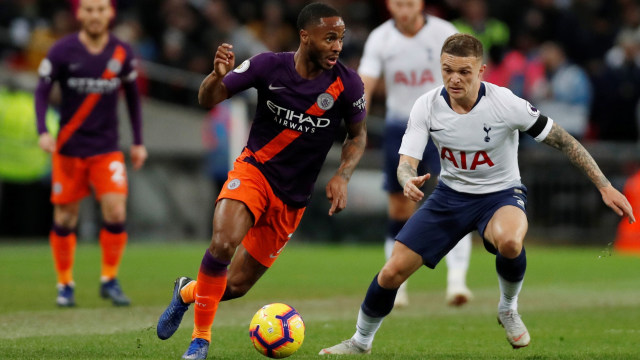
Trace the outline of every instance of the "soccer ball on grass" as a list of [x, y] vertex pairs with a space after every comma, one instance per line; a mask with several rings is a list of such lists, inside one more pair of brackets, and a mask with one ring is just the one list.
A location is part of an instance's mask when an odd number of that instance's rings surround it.
[[252, 319], [249, 328], [250, 337], [253, 344], [257, 351], [270, 358], [284, 358], [289, 356], [296, 352], [301, 345], [304, 339], [305, 327], [303, 320], [297, 311], [292, 307], [288, 305], [280, 303], [274, 303], [264, 306], [258, 310]]

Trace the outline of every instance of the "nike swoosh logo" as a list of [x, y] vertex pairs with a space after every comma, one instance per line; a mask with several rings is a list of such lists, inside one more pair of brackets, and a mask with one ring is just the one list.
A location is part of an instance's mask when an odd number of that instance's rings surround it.
[[273, 86], [271, 83], [268, 88], [273, 91], [274, 90], [279, 90], [287, 88], [285, 87], [279, 87]]
[[527, 332], [526, 331], [524, 332], [519, 336], [517, 337], [513, 337], [514, 342], [515, 341], [519, 341]]
[[435, 129], [429, 128], [430, 133], [431, 132], [435, 132], [444, 130], [444, 128], [439, 129]]

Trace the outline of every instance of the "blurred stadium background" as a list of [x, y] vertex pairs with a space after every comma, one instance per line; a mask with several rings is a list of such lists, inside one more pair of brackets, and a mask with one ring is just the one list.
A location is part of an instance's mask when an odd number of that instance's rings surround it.
[[[140, 86], [143, 92], [144, 139], [151, 156], [141, 172], [129, 171], [130, 191], [128, 227], [131, 241], [209, 238], [212, 210], [223, 169], [240, 151], [256, 99], [251, 91], [208, 112], [197, 106], [197, 91], [201, 80], [211, 69], [214, 50], [221, 41], [233, 43], [238, 63], [261, 51], [294, 51], [297, 46], [295, 16], [308, 1], [292, 0], [253, 1], [249, 0], [119, 0], [112, 30], [120, 38], [132, 44], [140, 60]], [[640, 86], [640, 4], [633, 0], [427, 0], [427, 11], [476, 32], [483, 31], [489, 66], [488, 80], [510, 88], [558, 121], [585, 144], [616, 188], [622, 189], [628, 179], [640, 168], [638, 137]], [[38, 152], [32, 101], [37, 67], [54, 40], [77, 29], [71, 9], [73, 1], [33, 0], [0, 0], [0, 240], [20, 238], [45, 240], [51, 221], [50, 190], [47, 160]], [[593, 185], [559, 152], [523, 138], [519, 155], [523, 181], [529, 190], [530, 239], [544, 243], [566, 243], [604, 245], [614, 240], [619, 219], [603, 205]], [[380, 146], [384, 113], [383, 88], [374, 97], [369, 122], [370, 137], [368, 149], [350, 185], [348, 210], [331, 218], [326, 215], [329, 205], [324, 197], [324, 186], [339, 162], [339, 138], [316, 185], [315, 196], [296, 236], [299, 241], [381, 242], [385, 230], [386, 195], [382, 190]], [[388, 18], [384, 0], [325, 1], [340, 9], [348, 28], [341, 60], [355, 69], [369, 31]], [[99, 230], [99, 212], [92, 198], [82, 204], [79, 239], [93, 242]], [[121, 144], [125, 152], [131, 143], [129, 121], [123, 108], [121, 112]]]

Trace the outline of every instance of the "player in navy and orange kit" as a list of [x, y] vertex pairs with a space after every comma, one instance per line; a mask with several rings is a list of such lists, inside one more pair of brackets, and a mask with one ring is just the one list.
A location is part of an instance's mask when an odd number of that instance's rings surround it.
[[205, 252], [196, 281], [183, 276], [176, 280], [171, 304], [160, 317], [157, 328], [159, 338], [166, 339], [176, 331], [189, 304], [195, 302], [195, 325], [190, 346], [182, 357], [188, 359], [205, 359], [211, 339], [211, 327], [219, 302], [244, 295], [275, 261], [299, 224], [320, 170], [344, 119], [348, 134], [342, 148], [341, 165], [326, 187], [327, 197], [331, 203], [329, 215], [340, 212], [346, 207], [348, 181], [364, 151], [366, 143], [365, 107], [362, 82], [356, 72], [338, 62], [345, 30], [344, 22], [335, 9], [325, 4], [316, 3], [305, 6], [297, 20], [300, 38], [300, 48], [294, 53], [265, 53], [254, 56], [234, 69], [234, 55], [230, 44], [219, 45], [214, 62], [214, 70], [202, 83], [199, 96], [200, 104], [210, 107], [247, 88], [254, 87], [258, 90], [258, 105], [246, 148], [236, 160], [216, 203], [211, 244]]
[[[115, 14], [110, 0], [81, 0], [76, 14], [82, 30], [57, 41], [39, 67], [40, 80], [35, 95], [35, 100], [40, 147], [52, 154], [52, 191], [51, 200], [54, 205], [54, 219], [50, 237], [58, 285], [58, 296], [56, 301], [59, 306], [75, 306], [74, 283], [72, 273], [76, 243], [75, 231], [78, 219], [79, 201], [93, 190], [102, 210], [103, 222], [99, 237], [102, 250], [101, 288], [100, 293], [102, 297], [111, 299], [116, 306], [128, 305], [130, 301], [123, 293], [116, 277], [127, 240], [125, 225], [126, 215], [127, 177], [123, 153], [119, 151], [118, 138], [117, 102], [120, 88], [124, 88], [132, 126], [134, 142], [130, 154], [134, 169], [140, 169], [147, 157], [147, 151], [142, 142], [140, 103], [132, 50], [128, 45], [109, 33], [109, 24]], [[48, 132], [45, 123], [45, 116], [50, 92], [54, 83], [58, 81], [62, 94], [60, 108], [61, 121], [59, 134], [55, 140]]]

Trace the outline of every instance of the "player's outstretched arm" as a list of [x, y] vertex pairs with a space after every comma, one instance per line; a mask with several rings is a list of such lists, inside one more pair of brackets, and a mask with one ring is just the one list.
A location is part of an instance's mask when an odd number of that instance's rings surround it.
[[214, 70], [205, 78], [201, 84], [198, 95], [198, 100], [200, 105], [206, 108], [212, 108], [212, 107], [228, 98], [228, 93], [226, 88], [222, 81], [223, 77], [230, 71], [233, 69], [235, 62], [235, 56], [232, 50], [232, 45], [224, 43], [218, 47], [214, 61]]
[[340, 166], [334, 176], [331, 178], [326, 187], [326, 194], [327, 198], [331, 203], [331, 207], [328, 214], [330, 216], [343, 210], [347, 204], [347, 185], [353, 173], [365, 150], [367, 138], [366, 120], [361, 121], [347, 126], [347, 137], [342, 147], [341, 160]]
[[600, 191], [604, 203], [620, 216], [628, 216], [630, 224], [635, 222], [632, 207], [624, 195], [614, 188], [602, 172], [593, 158], [583, 146], [572, 136], [554, 121], [551, 131], [543, 141], [543, 142], [565, 153], [571, 162], [577, 167], [581, 169]]
[[420, 201], [424, 197], [424, 193], [420, 189], [430, 177], [429, 172], [421, 176], [418, 176], [417, 169], [420, 160], [406, 155], [400, 155], [399, 165], [397, 171], [397, 178], [399, 182], [403, 187], [403, 191], [404, 195], [414, 201]]

